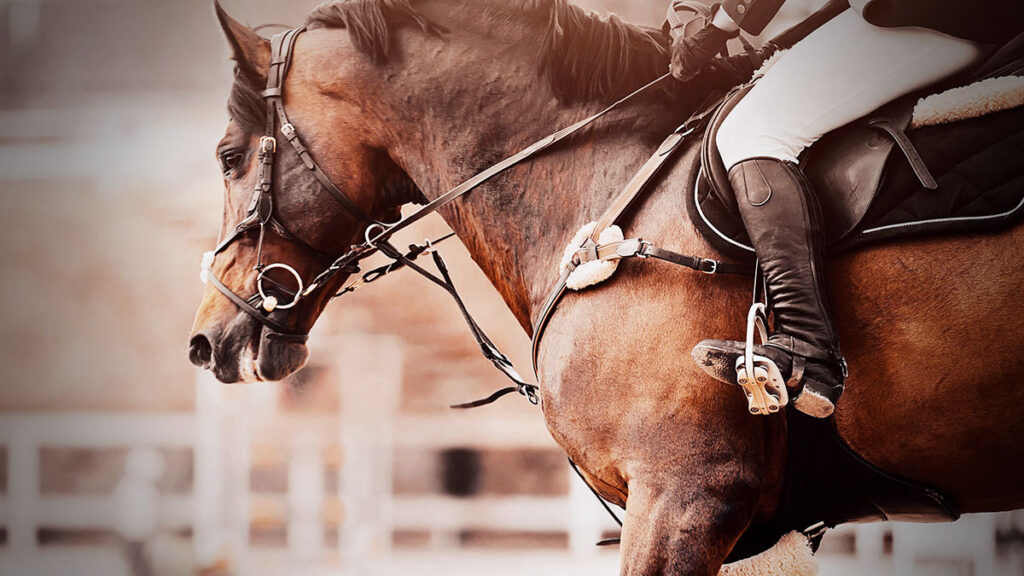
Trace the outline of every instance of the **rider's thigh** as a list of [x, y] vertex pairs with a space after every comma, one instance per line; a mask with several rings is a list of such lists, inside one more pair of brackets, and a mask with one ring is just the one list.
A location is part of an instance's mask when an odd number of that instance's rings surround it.
[[889, 101], [944, 79], [977, 63], [987, 52], [975, 43], [919, 27], [883, 28], [868, 24], [852, 9], [844, 12], [817, 30], [780, 57], [728, 116], [719, 130], [717, 144], [727, 168], [750, 158], [766, 157], [795, 162], [801, 152], [826, 133], [863, 116]]

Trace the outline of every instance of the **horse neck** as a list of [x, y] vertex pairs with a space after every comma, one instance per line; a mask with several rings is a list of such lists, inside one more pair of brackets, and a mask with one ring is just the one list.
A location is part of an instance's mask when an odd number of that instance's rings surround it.
[[[472, 257], [494, 285], [525, 330], [531, 332], [531, 319], [558, 277], [558, 262], [567, 243], [584, 223], [595, 220], [672, 128], [679, 115], [662, 104], [640, 99], [611, 114], [580, 135], [500, 175], [440, 212], [468, 249]], [[405, 63], [406, 74], [400, 91], [391, 83], [387, 92], [397, 96], [388, 113], [396, 138], [390, 150], [397, 163], [409, 174], [428, 199], [434, 199], [461, 182], [555, 131], [603, 108], [608, 102], [591, 102], [569, 105], [559, 103], [545, 81], [537, 76], [533, 53], [528, 50], [517, 59], [499, 60], [485, 52], [465, 60], [466, 51], [456, 49], [458, 39], [448, 39], [441, 48], [413, 47], [411, 54], [429, 54], [430, 58]], [[435, 40], [420, 37], [419, 41], [431, 45]]]

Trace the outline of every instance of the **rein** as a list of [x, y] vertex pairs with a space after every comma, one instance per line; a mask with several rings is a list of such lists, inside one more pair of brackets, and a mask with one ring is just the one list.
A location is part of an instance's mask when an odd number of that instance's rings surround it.
[[347, 265], [360, 261], [379, 251], [381, 246], [397, 233], [467, 194], [494, 177], [575, 134], [602, 117], [615, 110], [634, 98], [660, 84], [670, 78], [670, 74], [665, 74], [617, 101], [595, 114], [547, 136], [468, 179], [394, 224], [374, 223], [367, 228], [364, 243], [353, 247], [349, 252], [339, 258], [310, 284], [306, 291], [307, 294], [317, 289]]
[[[269, 330], [268, 338], [304, 342], [309, 334], [288, 326], [287, 311], [320, 290], [340, 273], [351, 275], [359, 272], [359, 262], [379, 252], [392, 261], [344, 285], [331, 299], [340, 297], [402, 268], [410, 268], [448, 292], [456, 303], [484, 356], [514, 384], [484, 399], [451, 407], [470, 408], [487, 404], [516, 391], [534, 404], [539, 404], [538, 385], [525, 382], [507, 357], [501, 353], [470, 314], [450, 277], [449, 270], [434, 246], [455, 235], [450, 233], [432, 241], [410, 245], [406, 251], [399, 250], [390, 242], [394, 235], [474, 190], [494, 177], [548, 149], [670, 78], [670, 73], [655, 79], [596, 113], [547, 136], [470, 178], [397, 222], [389, 224], [372, 218], [337, 187], [312, 157], [286, 113], [283, 98], [284, 83], [291, 64], [296, 37], [306, 29], [299, 26], [271, 37], [271, 58], [266, 87], [262, 94], [267, 103], [266, 135], [259, 141], [257, 181], [246, 217], [235, 227], [233, 233], [204, 256], [201, 278], [210, 283], [241, 310]], [[273, 167], [278, 144], [279, 131], [305, 166], [328, 193], [362, 225], [364, 241], [333, 260], [298, 237], [274, 216]], [[702, 125], [708, 110], [696, 114], [672, 134], [622, 192], [599, 222], [594, 237], [580, 248], [592, 252], [595, 258], [654, 257], [708, 273], [736, 273], [731, 264], [683, 255], [657, 248], [641, 239], [626, 240], [632, 251], [615, 245], [609, 255], [609, 246], [596, 246], [596, 236], [624, 212], [684, 138]], [[226, 286], [213, 272], [214, 258], [252, 230], [258, 230], [255, 293], [247, 299]], [[283, 239], [302, 247], [329, 264], [306, 285], [296, 269], [284, 263], [263, 264], [262, 260], [264, 239], [268, 227]], [[541, 333], [565, 288], [564, 274], [545, 306], [533, 335], [534, 367]], [[292, 290], [266, 275], [274, 269], [284, 270], [294, 278], [297, 288]], [[416, 258], [429, 253], [439, 273], [433, 273], [416, 263]]]

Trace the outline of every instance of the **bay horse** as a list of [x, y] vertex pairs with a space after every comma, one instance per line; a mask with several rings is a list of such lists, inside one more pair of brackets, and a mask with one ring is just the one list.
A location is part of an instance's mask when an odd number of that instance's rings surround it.
[[[561, 0], [341, 0], [323, 4], [309, 16], [282, 89], [289, 117], [324, 173], [359, 210], [380, 221], [395, 221], [402, 206], [427, 201], [559, 127], [571, 124], [667, 70], [668, 58], [660, 32], [592, 15]], [[717, 573], [745, 530], [771, 519], [779, 506], [787, 458], [787, 421], [781, 416], [751, 417], [742, 394], [712, 381], [689, 359], [692, 346], [705, 337], [740, 339], [750, 290], [748, 278], [699, 275], [661, 262], [623, 262], [614, 280], [565, 298], [546, 329], [537, 364], [544, 418], [550, 432], [601, 496], [626, 508], [621, 545], [621, 573], [705, 576]], [[1024, 227], [987, 235], [927, 238], [889, 243], [842, 256], [831, 265], [831, 293], [851, 374], [835, 420], [844, 439], [864, 458], [887, 472], [940, 489], [965, 513], [1014, 509], [1024, 505], [1023, 373], [1024, 323], [1014, 303], [1024, 288]], [[582, 134], [512, 169], [440, 211], [528, 334], [555, 279], [562, 249], [581, 225], [595, 219], [663, 139], [696, 105], [706, 90], [694, 84], [672, 94], [654, 93], [616, 111]], [[363, 238], [365, 226], [326, 192], [295, 154], [279, 154], [274, 162], [273, 215], [288, 231], [270, 228], [262, 239], [245, 233], [218, 255], [210, 272], [239, 295], [251, 293], [259, 260], [287, 263], [307, 280], [324, 268], [321, 254], [338, 255]], [[246, 217], [258, 175], [267, 109], [263, 96], [272, 53], [266, 40], [216, 7], [237, 66], [229, 103], [230, 123], [217, 149], [225, 179], [224, 236]], [[302, 338], [279, 338], [210, 285], [196, 314], [189, 358], [224, 382], [280, 379], [300, 368], [308, 355]], [[697, 170], [698, 146], [688, 145], [622, 226], [664, 246], [705, 257], [721, 257], [686, 217], [683, 193]], [[307, 333], [350, 270], [289, 311], [287, 329]]]

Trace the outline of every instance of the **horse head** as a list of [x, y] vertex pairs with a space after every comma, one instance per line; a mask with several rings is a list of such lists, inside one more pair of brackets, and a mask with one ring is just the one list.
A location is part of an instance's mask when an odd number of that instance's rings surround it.
[[[369, 226], [398, 218], [400, 205], [419, 198], [418, 189], [386, 153], [379, 128], [354, 87], [360, 80], [357, 74], [337, 74], [339, 61], [321, 37], [310, 33], [290, 40], [288, 66], [274, 70], [271, 42], [233, 19], [218, 4], [215, 11], [236, 63], [234, 81], [228, 107], [230, 122], [216, 150], [224, 181], [224, 207], [219, 247], [204, 257], [203, 277], [208, 286], [195, 318], [189, 349], [191, 363], [211, 370], [222, 382], [278, 380], [300, 369], [307, 359], [306, 335], [346, 277], [356, 269], [353, 264], [344, 265], [326, 278], [321, 274], [364, 237]], [[264, 96], [271, 75], [282, 82], [278, 100]]]

